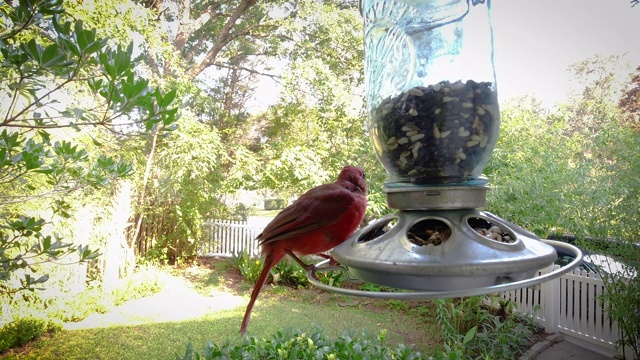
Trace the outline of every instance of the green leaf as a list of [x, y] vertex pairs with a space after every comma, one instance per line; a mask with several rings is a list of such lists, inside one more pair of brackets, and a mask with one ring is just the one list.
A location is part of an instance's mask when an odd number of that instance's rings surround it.
[[38, 130], [37, 133], [45, 144], [50, 144], [50, 136], [48, 132], [44, 130]]
[[49, 275], [47, 274], [45, 274], [32, 282], [32, 284], [44, 283], [49, 280]]
[[167, 126], [173, 123], [177, 120], [176, 118], [176, 114], [178, 110], [178, 108], [174, 108], [169, 110], [168, 110], [164, 113], [163, 120], [163, 125], [166, 126]]
[[70, 67], [70, 66], [75, 64], [77, 62], [74, 60], [68, 60], [59, 64], [58, 67]]
[[79, 48], [82, 49], [86, 46], [87, 42], [85, 31], [83, 28], [83, 24], [82, 20], [77, 20], [74, 25], [74, 37]]
[[133, 169], [131, 165], [123, 162], [119, 162], [116, 166], [116, 170], [117, 176], [122, 177], [124, 177], [130, 175], [133, 171]]
[[37, 168], [40, 167], [40, 160], [39, 156], [30, 152], [23, 151], [22, 154], [22, 159], [24, 162], [26, 170], [32, 170]]
[[60, 21], [60, 16], [59, 14], [55, 14], [52, 18], [52, 23], [59, 36], [69, 35], [70, 34], [71, 26], [71, 22], [68, 21], [61, 24]]
[[[34, 170], [35, 173], [47, 174], [52, 174], [54, 171], [55, 170], [49, 167], [47, 168], [42, 168]], [[31, 190], [35, 190], [36, 189], [35, 186], [30, 186], [28, 185]]]
[[58, 45], [54, 43], [46, 47], [42, 53], [42, 63], [45, 64], [49, 64], [57, 57], [60, 59], [64, 58], [61, 56], [63, 55], [59, 55], [58, 50]]
[[159, 108], [164, 108], [164, 98], [159, 88], [156, 88], [154, 92], [154, 96], [156, 100], [157, 104]]
[[146, 131], [151, 131], [156, 123], [158, 122], [156, 121], [155, 121], [152, 119], [145, 122], [145, 127]]
[[97, 78], [99, 79], [88, 79], [87, 83], [91, 90], [95, 92], [102, 88], [103, 84], [103, 79], [101, 78]]
[[93, 144], [96, 146], [101, 147], [103, 144], [96, 139], [94, 138], [96, 137], [90, 136]]
[[471, 341], [475, 335], [477, 331], [477, 326], [475, 326], [469, 330], [465, 335], [464, 339], [463, 340], [463, 344], [466, 344], [470, 342], [468, 341]]
[[[90, 54], [98, 51], [106, 42], [101, 41], [107, 39], [102, 39], [98, 41], [94, 41], [88, 44], [84, 49], [84, 50], [86, 54]], [[95, 31], [94, 29], [93, 35], [95, 36]]]
[[149, 81], [145, 79], [140, 79], [142, 80], [137, 81], [134, 86], [132, 92], [133, 96], [144, 95], [148, 91], [148, 87]]
[[97, 165], [102, 168], [108, 168], [114, 165], [115, 164], [115, 160], [114, 162], [113, 158], [102, 155], [97, 159]]
[[43, 14], [48, 15], [55, 15], [60, 14], [64, 12], [63, 4], [63, 0], [49, 0], [47, 1], [43, 1], [38, 4], [38, 11]]
[[39, 44], [36, 43], [35, 39], [31, 39], [25, 44], [21, 44], [21, 48], [25, 53], [29, 55], [30, 58], [40, 65], [42, 61], [42, 54], [44, 50], [43, 46]]

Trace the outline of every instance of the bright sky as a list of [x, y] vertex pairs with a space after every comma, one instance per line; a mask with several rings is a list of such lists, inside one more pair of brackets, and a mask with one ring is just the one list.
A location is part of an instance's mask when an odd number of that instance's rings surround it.
[[[634, 69], [640, 65], [640, 4], [632, 8], [629, 0], [492, 0], [492, 17], [494, 30], [495, 62], [499, 95], [501, 102], [511, 97], [531, 93], [544, 102], [546, 106], [551, 107], [558, 101], [565, 100], [571, 81], [570, 75], [566, 70], [569, 65], [598, 54], [607, 55], [621, 55], [627, 53], [626, 59], [630, 61]], [[255, 109], [260, 109], [277, 100], [277, 91], [273, 87], [273, 82], [267, 79], [264, 83], [264, 90], [259, 90], [260, 105], [256, 105]]]
[[499, 95], [501, 101], [513, 96], [529, 93], [533, 93], [547, 105], [551, 106], [566, 96], [567, 88], [570, 84], [570, 75], [566, 70], [569, 65], [585, 59], [599, 53], [603, 55], [621, 55], [628, 52], [627, 57], [634, 69], [640, 65], [640, 5], [631, 8], [629, 0], [493, 0], [492, 12], [495, 44], [495, 62]]

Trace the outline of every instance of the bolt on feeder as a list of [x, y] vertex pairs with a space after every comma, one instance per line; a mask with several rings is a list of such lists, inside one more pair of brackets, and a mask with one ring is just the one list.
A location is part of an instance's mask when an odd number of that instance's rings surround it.
[[[575, 267], [583, 256], [575, 246], [539, 238], [534, 234], [493, 214], [480, 210], [485, 206], [488, 179], [481, 175], [498, 140], [500, 117], [493, 57], [493, 37], [490, 19], [490, 0], [361, 0], [360, 7], [364, 23], [366, 104], [368, 113], [368, 128], [376, 155], [390, 177], [384, 185], [388, 206], [397, 211], [373, 222], [333, 250], [332, 256], [356, 278], [384, 286], [412, 290], [416, 292], [378, 293], [373, 296], [405, 298], [464, 296], [510, 290], [543, 282]], [[555, 246], [574, 252], [576, 259], [563, 269], [537, 277], [538, 270], [551, 265], [557, 258]], [[314, 285], [330, 290], [354, 295], [371, 296], [371, 292], [342, 289], [325, 285], [308, 276]]]

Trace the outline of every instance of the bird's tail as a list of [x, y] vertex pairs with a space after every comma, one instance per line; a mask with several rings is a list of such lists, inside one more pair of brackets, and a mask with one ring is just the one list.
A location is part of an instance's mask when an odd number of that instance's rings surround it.
[[240, 331], [241, 335], [245, 334], [249, 321], [253, 306], [267, 278], [272, 267], [276, 265], [285, 255], [284, 251], [283, 253], [277, 253], [271, 252], [266, 255], [264, 265], [262, 271], [259, 276], [254, 286], [249, 303], [248, 303], [243, 320]]

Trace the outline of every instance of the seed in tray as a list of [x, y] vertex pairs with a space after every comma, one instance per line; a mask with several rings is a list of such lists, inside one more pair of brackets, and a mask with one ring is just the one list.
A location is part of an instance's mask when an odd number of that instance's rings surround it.
[[504, 243], [514, 243], [515, 239], [505, 230], [494, 224], [490, 222], [480, 218], [470, 218], [467, 222], [473, 229], [477, 233], [491, 240]]
[[426, 219], [418, 222], [411, 227], [407, 233], [407, 239], [414, 244], [421, 246], [438, 246], [448, 240], [451, 235], [451, 230], [447, 224], [439, 220], [433, 219]]

